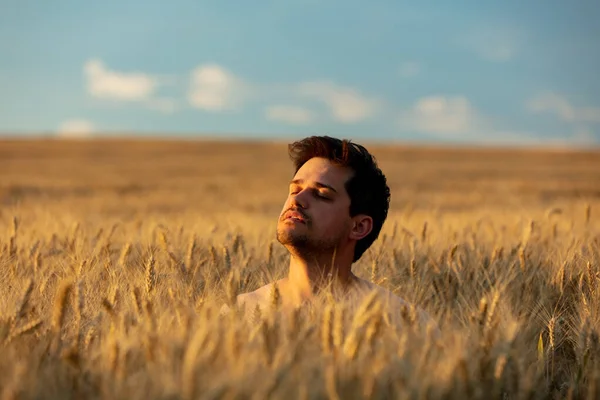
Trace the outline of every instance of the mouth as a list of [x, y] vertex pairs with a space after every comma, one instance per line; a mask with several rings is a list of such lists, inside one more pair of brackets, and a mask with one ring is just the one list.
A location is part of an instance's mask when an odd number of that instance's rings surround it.
[[306, 220], [300, 213], [296, 212], [292, 212], [290, 211], [285, 214], [283, 219], [286, 221], [290, 220], [291, 221], [306, 224]]

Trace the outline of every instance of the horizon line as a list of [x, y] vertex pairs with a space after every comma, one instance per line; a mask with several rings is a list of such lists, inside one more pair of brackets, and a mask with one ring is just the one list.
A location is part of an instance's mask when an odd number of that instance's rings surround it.
[[289, 140], [297, 140], [305, 137], [325, 135], [342, 139], [346, 138], [356, 143], [359, 139], [361, 143], [379, 146], [386, 146], [417, 148], [464, 149], [510, 150], [573, 151], [593, 152], [600, 151], [600, 143], [573, 143], [549, 141], [545, 143], [541, 140], [535, 143], [529, 142], [503, 142], [466, 140], [418, 139], [391, 137], [374, 137], [350, 135], [346, 136], [324, 133], [320, 134], [315, 132], [300, 134], [282, 133], [276, 135], [246, 132], [214, 133], [203, 132], [191, 133], [176, 132], [168, 133], [163, 133], [148, 131], [100, 131], [87, 134], [61, 134], [54, 131], [39, 132], [33, 131], [9, 132], [0, 130], [0, 141], [21, 141], [44, 140], [72, 142], [113, 141], [135, 141], [208, 142], [237, 142], [272, 143], [289, 143]]

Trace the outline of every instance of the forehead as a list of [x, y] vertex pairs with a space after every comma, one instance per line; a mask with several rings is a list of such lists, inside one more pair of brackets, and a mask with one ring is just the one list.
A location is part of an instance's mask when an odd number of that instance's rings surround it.
[[340, 193], [344, 191], [344, 185], [351, 175], [351, 171], [347, 168], [341, 166], [335, 165], [325, 158], [319, 158], [315, 157], [307, 161], [298, 171], [294, 177], [294, 179], [302, 180], [309, 184], [319, 183], [331, 186]]

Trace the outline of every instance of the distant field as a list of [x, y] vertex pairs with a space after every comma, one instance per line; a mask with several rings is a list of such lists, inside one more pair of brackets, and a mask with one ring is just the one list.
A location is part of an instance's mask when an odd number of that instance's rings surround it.
[[[374, 312], [363, 327], [352, 325], [352, 316], [330, 332], [324, 323], [328, 317], [318, 313], [303, 316], [292, 326], [269, 318], [255, 329], [240, 318], [217, 319], [215, 310], [233, 293], [249, 291], [286, 272], [287, 254], [275, 241], [275, 225], [293, 172], [284, 143], [134, 141], [118, 140], [86, 141], [28, 141], [0, 141], [0, 398], [268, 398], [516, 398], [595, 397], [600, 389], [600, 152], [426, 148], [370, 146], [387, 176], [392, 193], [391, 213], [380, 238], [355, 266], [358, 275], [375, 281], [431, 313], [442, 328], [442, 337], [415, 336], [407, 319], [405, 331], [391, 331]], [[349, 339], [363, 338], [355, 353], [349, 351]]]

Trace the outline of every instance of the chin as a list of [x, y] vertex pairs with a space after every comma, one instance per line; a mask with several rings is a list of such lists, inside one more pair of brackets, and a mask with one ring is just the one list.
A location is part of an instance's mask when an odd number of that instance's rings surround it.
[[289, 229], [288, 227], [284, 227], [277, 230], [277, 240], [283, 245], [300, 246], [304, 245], [309, 242], [309, 238], [303, 234], [298, 234], [293, 232], [293, 229]]

